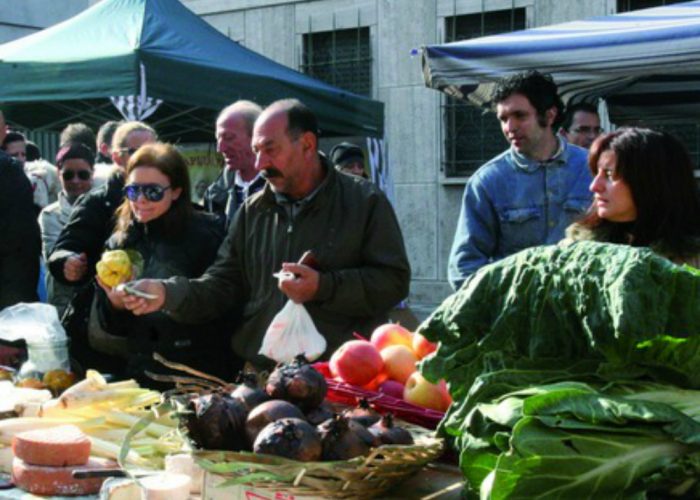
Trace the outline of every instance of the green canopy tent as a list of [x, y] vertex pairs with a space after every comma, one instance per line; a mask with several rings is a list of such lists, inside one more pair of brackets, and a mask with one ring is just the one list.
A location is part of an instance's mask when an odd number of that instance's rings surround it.
[[157, 129], [161, 137], [167, 140], [189, 142], [212, 141], [213, 123], [218, 110], [238, 99], [248, 99], [264, 105], [280, 98], [295, 97], [306, 103], [318, 116], [322, 135], [383, 137], [383, 104], [333, 87], [268, 59], [243, 47], [220, 33], [176, 0], [103, 0], [75, 17], [42, 31], [0, 46], [0, 101], [9, 120], [20, 127], [36, 130], [61, 130], [68, 122], [81, 121], [95, 127], [110, 119], [145, 119]]

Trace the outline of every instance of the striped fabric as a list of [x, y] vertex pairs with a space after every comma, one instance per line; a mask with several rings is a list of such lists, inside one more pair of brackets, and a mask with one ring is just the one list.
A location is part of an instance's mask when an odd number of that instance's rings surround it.
[[528, 69], [534, 69], [553, 74], [565, 102], [594, 101], [599, 97], [605, 98], [609, 107], [612, 121], [618, 123], [638, 119], [697, 121], [700, 111], [700, 0], [572, 22], [452, 43], [423, 47], [423, 69], [426, 85], [457, 97], [468, 99], [476, 105], [487, 105], [493, 81], [504, 75]]

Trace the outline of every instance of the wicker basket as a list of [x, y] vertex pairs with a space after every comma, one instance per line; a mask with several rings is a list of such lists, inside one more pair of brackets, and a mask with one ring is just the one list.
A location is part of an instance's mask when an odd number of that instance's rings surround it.
[[345, 461], [325, 462], [300, 462], [273, 456], [246, 452], [231, 452], [199, 450], [194, 453], [195, 459], [208, 472], [217, 474], [227, 479], [223, 485], [244, 484], [258, 490], [273, 492], [281, 491], [298, 496], [329, 498], [368, 498], [380, 495], [402, 480], [423, 468], [426, 464], [439, 458], [443, 450], [443, 441], [425, 430], [402, 422], [401, 426], [411, 431], [415, 441], [415, 445], [385, 445], [372, 449], [370, 455]]

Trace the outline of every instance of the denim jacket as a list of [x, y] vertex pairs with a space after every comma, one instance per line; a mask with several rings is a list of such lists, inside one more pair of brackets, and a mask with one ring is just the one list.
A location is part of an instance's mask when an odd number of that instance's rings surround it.
[[483, 266], [526, 248], [539, 245], [556, 243], [564, 237], [566, 227], [582, 215], [590, 207], [592, 196], [588, 188], [592, 180], [587, 164], [587, 150], [571, 145], [559, 137], [559, 151], [553, 158], [545, 162], [529, 159], [519, 154], [512, 148], [493, 159], [478, 169], [468, 181], [464, 192], [461, 210], [448, 264], [448, 278], [453, 288], [458, 289], [466, 278]]

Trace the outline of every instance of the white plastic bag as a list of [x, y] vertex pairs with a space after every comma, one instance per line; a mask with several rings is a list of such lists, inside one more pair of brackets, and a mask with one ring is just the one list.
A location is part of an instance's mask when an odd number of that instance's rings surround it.
[[325, 338], [319, 333], [304, 306], [290, 300], [274, 318], [266, 332], [259, 353], [277, 362], [290, 362], [299, 354], [304, 354], [308, 361], [313, 361], [323, 354], [327, 345]]
[[36, 303], [20, 303], [4, 309], [0, 313], [0, 338], [10, 342], [23, 338], [29, 343], [63, 341], [67, 338], [65, 330], [60, 322], [56, 308], [52, 304]]

